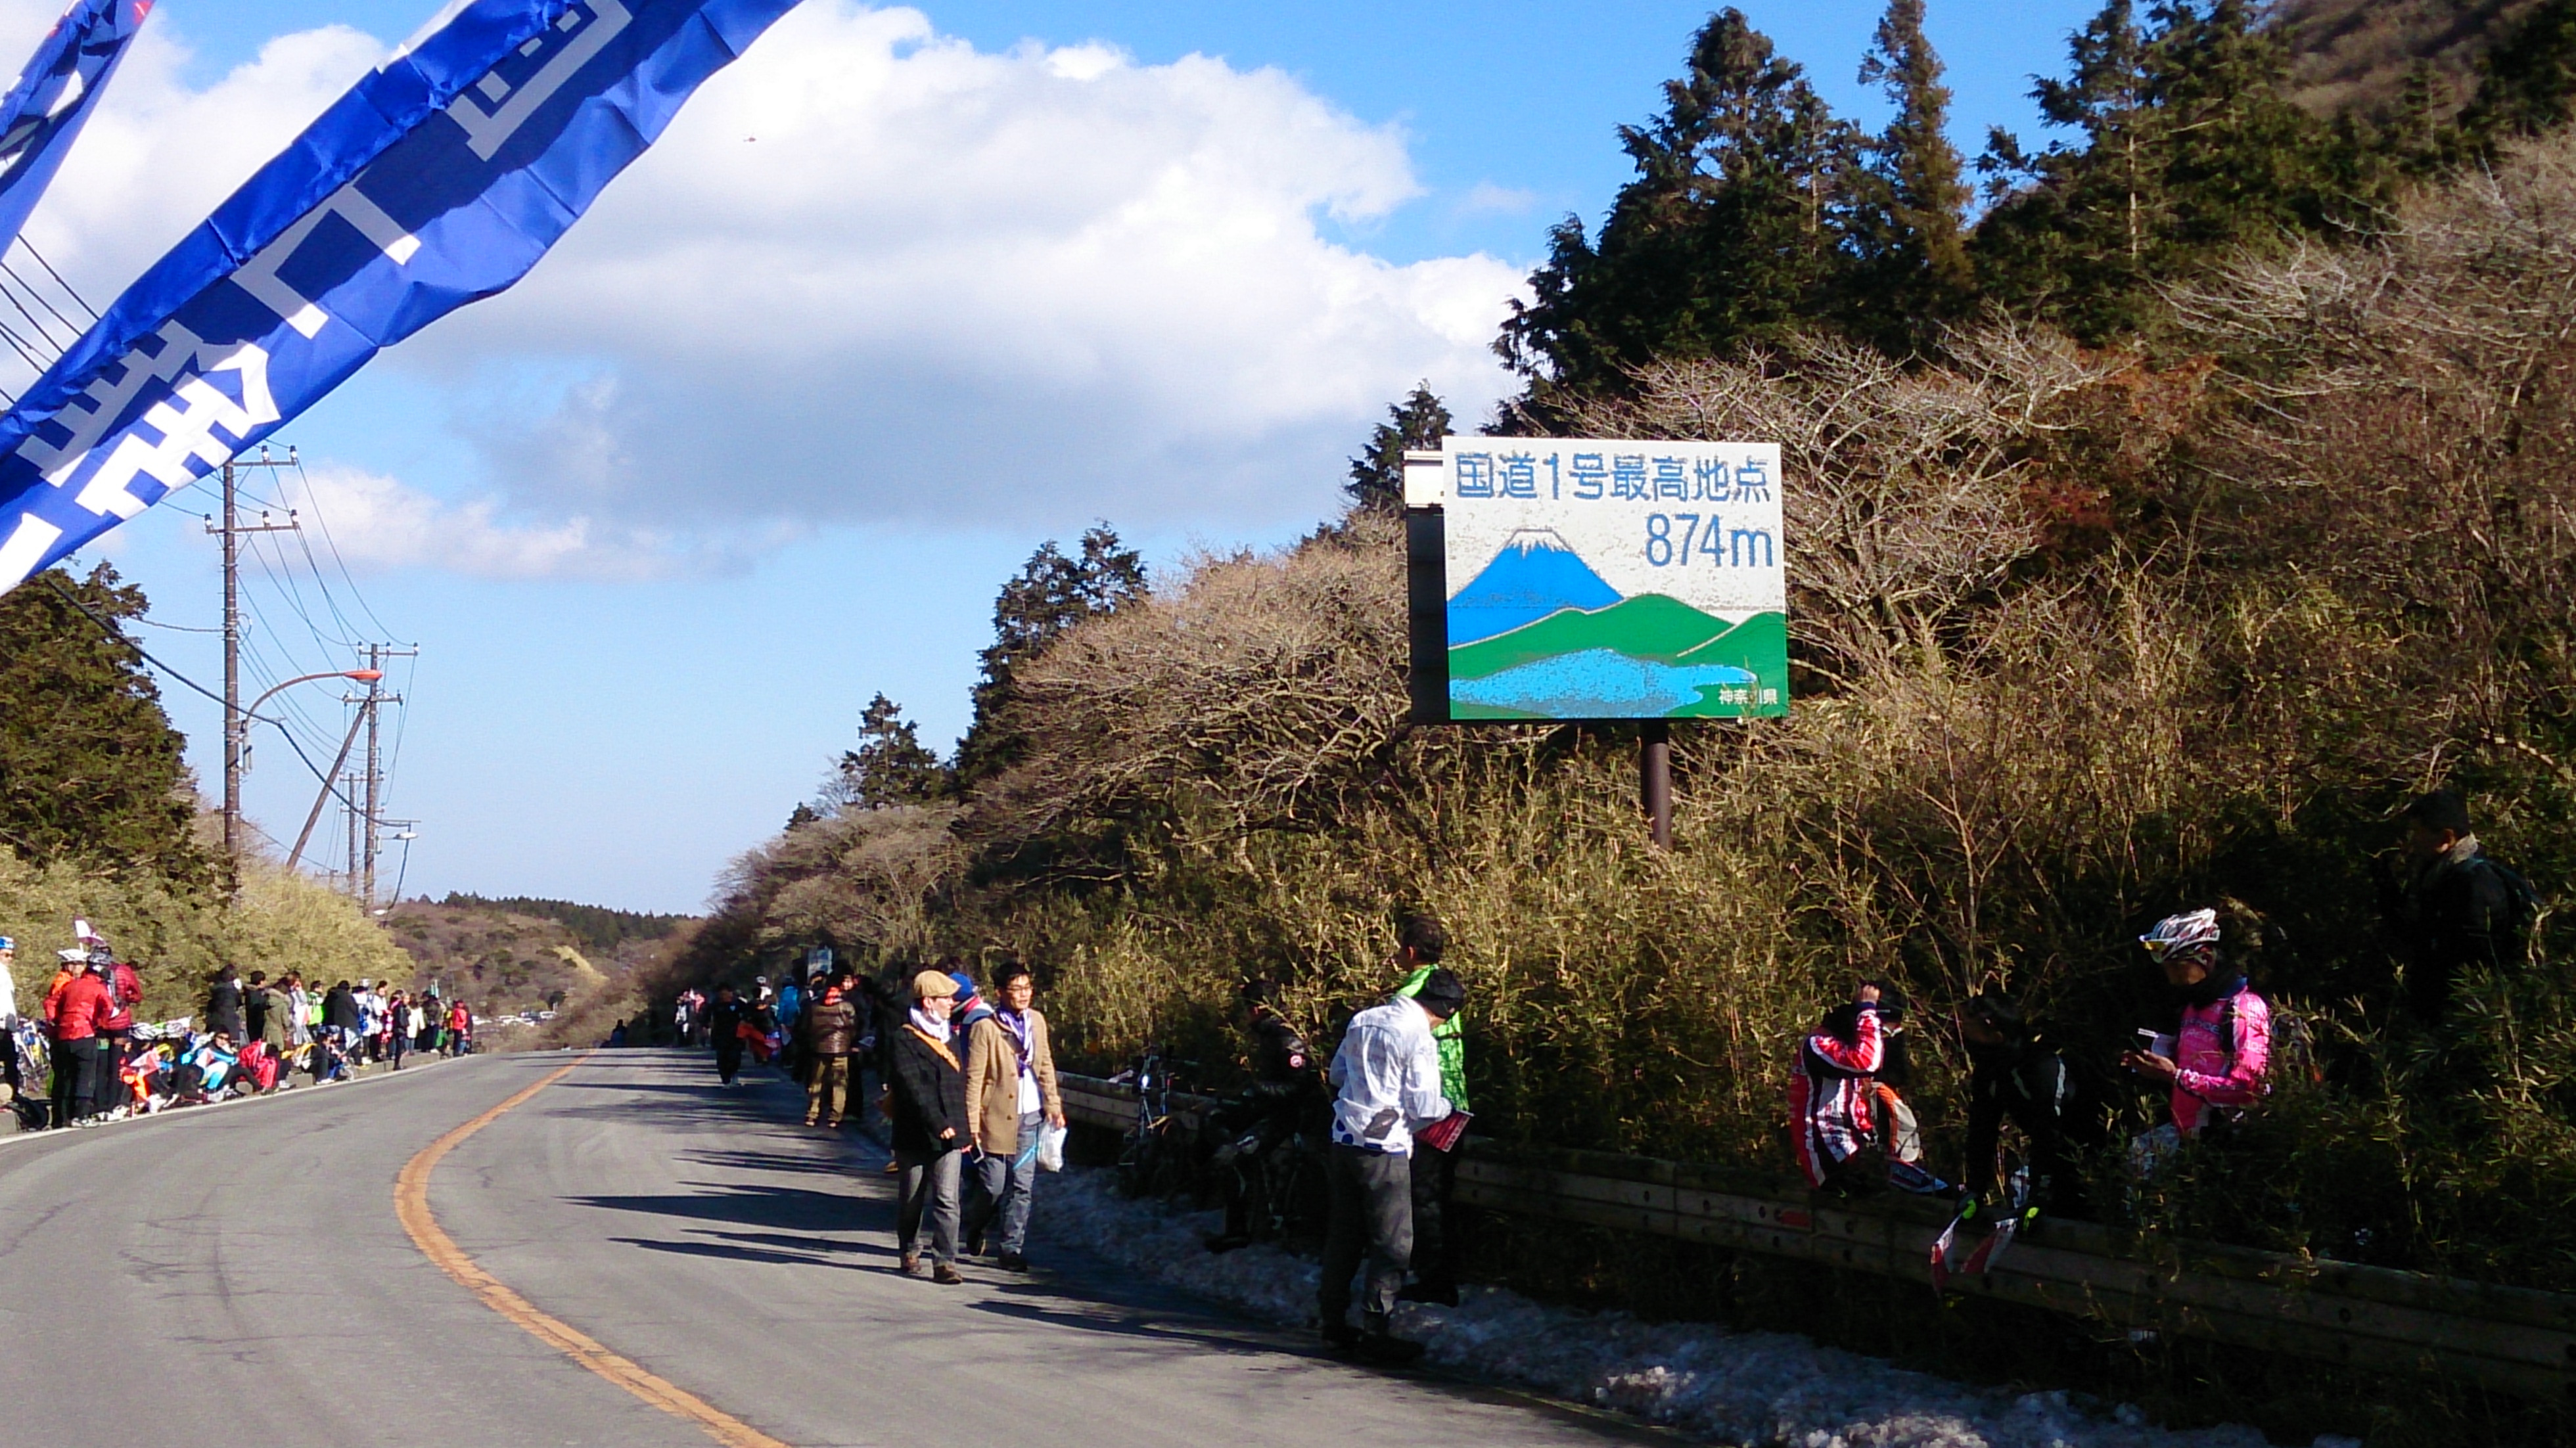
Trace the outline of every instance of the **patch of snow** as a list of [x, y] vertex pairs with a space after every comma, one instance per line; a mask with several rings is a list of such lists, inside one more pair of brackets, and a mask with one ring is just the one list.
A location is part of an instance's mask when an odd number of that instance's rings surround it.
[[[2152, 1428], [2134, 1405], [2120, 1404], [2107, 1418], [2084, 1410], [2063, 1391], [2021, 1394], [1960, 1384], [1784, 1333], [1730, 1331], [1711, 1324], [1649, 1324], [1622, 1312], [1589, 1312], [1540, 1304], [1507, 1290], [1471, 1285], [1456, 1308], [1407, 1304], [1398, 1309], [1396, 1330], [1428, 1344], [1428, 1361], [1454, 1374], [1527, 1388], [1745, 1448], [2261, 1448], [2262, 1434], [2241, 1424], [2185, 1432]], [[1081, 1248], [1160, 1282], [1290, 1327], [1314, 1324], [1318, 1263], [1263, 1244], [1216, 1256], [1205, 1251], [1204, 1238], [1222, 1228], [1220, 1213], [1183, 1211], [1119, 1195], [1111, 1170], [1077, 1170], [1048, 1176], [1039, 1187], [1031, 1229], [1043, 1244]], [[2314, 1448], [2358, 1448], [2347, 1440], [2321, 1436]]]

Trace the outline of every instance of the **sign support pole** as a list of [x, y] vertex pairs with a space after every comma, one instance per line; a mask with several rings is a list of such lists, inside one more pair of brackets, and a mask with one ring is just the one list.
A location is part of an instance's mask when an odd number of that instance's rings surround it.
[[1657, 850], [1669, 851], [1672, 843], [1672, 799], [1670, 765], [1670, 729], [1667, 720], [1650, 720], [1642, 726], [1640, 737], [1640, 768], [1643, 805], [1650, 825], [1652, 843]]

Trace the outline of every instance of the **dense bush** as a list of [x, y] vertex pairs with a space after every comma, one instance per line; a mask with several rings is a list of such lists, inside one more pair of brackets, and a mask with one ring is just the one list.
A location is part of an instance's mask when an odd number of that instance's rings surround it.
[[1437, 909], [1471, 988], [1471, 1072], [1483, 1129], [1548, 1142], [1772, 1164], [1793, 1037], [1862, 975], [1890, 980], [1916, 1003], [1918, 1083], [1940, 1164], [1955, 1163], [1963, 1084], [1950, 1010], [1985, 981], [2025, 991], [2130, 1130], [2162, 1109], [2107, 1068], [2133, 1031], [2174, 1013], [2132, 940], [2161, 913], [2234, 895], [2274, 922], [2257, 976], [2316, 1036], [2319, 1068], [2152, 1191], [2100, 1194], [2144, 1223], [2290, 1250], [2576, 1286], [2576, 1032], [2556, 915], [2544, 962], [2473, 985], [2444, 1033], [2399, 1023], [2370, 881], [2408, 796], [2446, 781], [2473, 794], [2489, 845], [2556, 894], [2576, 856], [2576, 147], [2558, 140], [2405, 206], [2369, 245], [2252, 258], [2171, 302], [2176, 351], [2098, 351], [2021, 327], [1953, 335], [1941, 366], [1901, 366], [1844, 341], [1794, 341], [1731, 361], [1656, 362], [1568, 415], [1584, 435], [1777, 438], [1787, 450], [1799, 704], [1789, 720], [1695, 726], [1676, 737], [1677, 847], [1652, 851], [1636, 809], [1633, 740], [1619, 730], [1405, 724], [1402, 546], [1394, 523], [1360, 513], [1275, 556], [1212, 556], [1020, 660], [996, 724], [1021, 742], [1015, 761], [950, 805], [841, 810], [745, 857], [698, 952], [704, 968], [831, 942], [875, 959], [1014, 953], [1039, 963], [1066, 1050], [1105, 1066], [1160, 1038], [1221, 1074], [1238, 1049], [1224, 1013], [1235, 980], [1270, 975], [1318, 1039], [1385, 987], [1395, 914]]

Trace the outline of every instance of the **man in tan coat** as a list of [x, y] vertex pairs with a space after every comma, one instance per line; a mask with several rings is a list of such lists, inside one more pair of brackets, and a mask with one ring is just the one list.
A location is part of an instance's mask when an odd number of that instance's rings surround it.
[[1044, 1017], [1033, 1008], [1034, 980], [1025, 964], [1007, 963], [994, 978], [999, 1009], [975, 1023], [969, 1039], [966, 1072], [967, 1113], [982, 1199], [967, 1224], [968, 1250], [977, 1252], [993, 1222], [999, 1221], [998, 1261], [1006, 1270], [1026, 1270], [1024, 1248], [1037, 1164], [1038, 1133], [1042, 1124], [1063, 1128], [1065, 1118]]

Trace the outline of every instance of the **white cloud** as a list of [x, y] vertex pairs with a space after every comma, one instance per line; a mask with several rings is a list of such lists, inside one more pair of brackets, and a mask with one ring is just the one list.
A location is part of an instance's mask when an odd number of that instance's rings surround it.
[[[191, 90], [181, 78], [189, 56], [166, 14], [147, 23], [27, 230], [30, 239], [100, 307], [177, 242], [383, 56], [382, 45], [354, 29], [336, 26], [278, 37], [255, 58], [203, 90]], [[0, 65], [29, 52], [63, 9], [57, 0], [0, 0]]]
[[1506, 187], [1488, 181], [1476, 183], [1459, 202], [1457, 209], [1464, 214], [1491, 214], [1514, 215], [1526, 213], [1536, 206], [1538, 199], [1536, 192], [1527, 189]]
[[[1141, 528], [1278, 524], [1330, 506], [1347, 457], [1386, 405], [1423, 378], [1472, 419], [1507, 388], [1487, 347], [1521, 278], [1484, 254], [1397, 265], [1323, 237], [1318, 223], [1381, 219], [1419, 193], [1401, 133], [1352, 118], [1284, 74], [1196, 56], [1151, 66], [1103, 44], [991, 54], [937, 35], [920, 12], [810, 0], [701, 91], [673, 126], [516, 291], [461, 311], [383, 359], [448, 399], [451, 425], [482, 448], [488, 490], [516, 515], [562, 521], [576, 532], [498, 530], [481, 503], [428, 506], [483, 523], [422, 556], [468, 571], [569, 569], [571, 553], [646, 540], [655, 557], [750, 549], [791, 529], [884, 521], [1061, 527], [1103, 514]], [[71, 254], [88, 286], [131, 277], [381, 54], [374, 42], [339, 28], [286, 37], [204, 92], [187, 91], [169, 38], [146, 39], [47, 205], [38, 237]]]
[[633, 581], [697, 569], [713, 561], [705, 552], [664, 535], [628, 529], [582, 515], [536, 525], [507, 521], [500, 501], [486, 497], [453, 504], [419, 492], [390, 477], [342, 465], [324, 464], [284, 476], [282, 499], [306, 525], [324, 533], [345, 563], [358, 570], [429, 568], [478, 577], [518, 579], [560, 577]]

